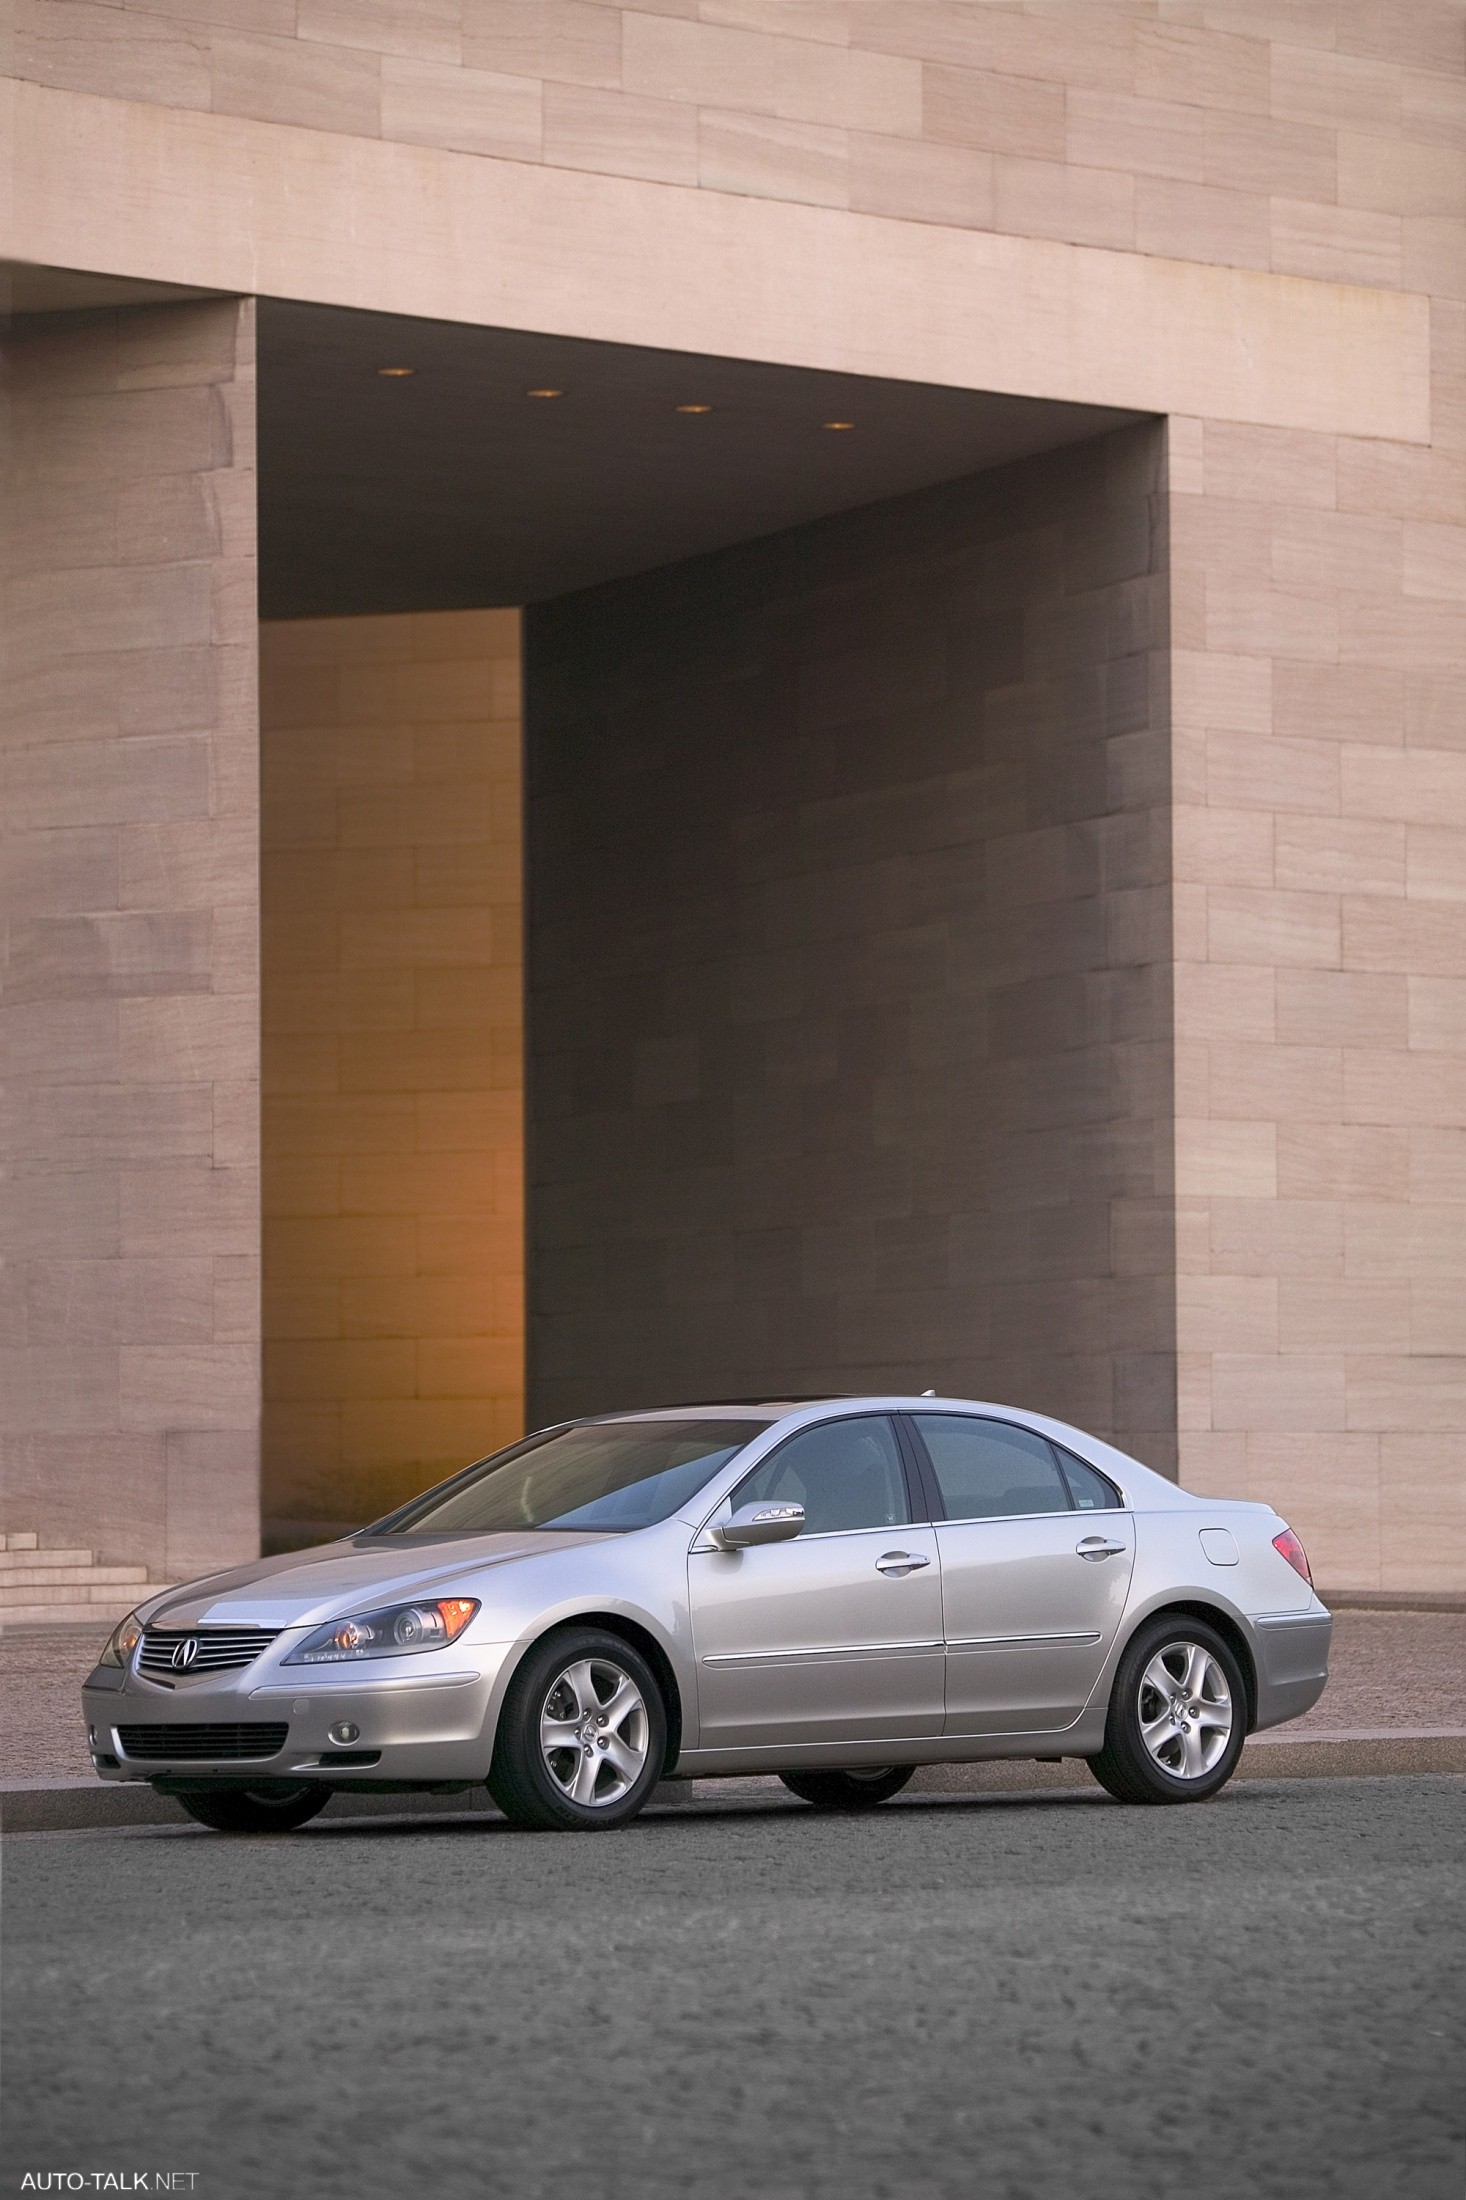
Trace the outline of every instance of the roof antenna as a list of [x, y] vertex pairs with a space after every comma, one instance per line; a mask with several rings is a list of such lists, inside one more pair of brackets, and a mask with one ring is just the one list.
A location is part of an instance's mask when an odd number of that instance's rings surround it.
[[934, 1397], [938, 1394], [934, 1388], [930, 1388], [923, 1391], [920, 1395], [929, 1398]]

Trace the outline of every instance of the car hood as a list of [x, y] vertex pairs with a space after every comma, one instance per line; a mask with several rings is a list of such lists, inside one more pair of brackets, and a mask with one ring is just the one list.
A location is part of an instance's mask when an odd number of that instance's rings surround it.
[[439, 1540], [385, 1539], [363, 1545], [352, 1540], [264, 1559], [166, 1591], [139, 1607], [146, 1624], [171, 1627], [230, 1625], [284, 1628], [315, 1623], [375, 1604], [472, 1588], [473, 1579], [510, 1562], [607, 1539], [602, 1533], [514, 1531]]

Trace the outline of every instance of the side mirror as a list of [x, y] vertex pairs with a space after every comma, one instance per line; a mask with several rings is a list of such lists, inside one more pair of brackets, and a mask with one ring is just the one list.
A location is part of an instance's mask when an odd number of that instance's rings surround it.
[[805, 1509], [797, 1503], [753, 1503], [738, 1508], [727, 1522], [710, 1530], [714, 1541], [724, 1550], [785, 1541], [797, 1536], [805, 1525]]

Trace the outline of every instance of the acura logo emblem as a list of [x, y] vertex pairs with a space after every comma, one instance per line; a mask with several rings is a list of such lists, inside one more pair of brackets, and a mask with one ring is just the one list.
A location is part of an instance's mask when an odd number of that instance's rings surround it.
[[185, 1670], [192, 1666], [197, 1657], [199, 1646], [197, 1637], [189, 1636], [175, 1645], [171, 1654], [170, 1664], [174, 1669]]

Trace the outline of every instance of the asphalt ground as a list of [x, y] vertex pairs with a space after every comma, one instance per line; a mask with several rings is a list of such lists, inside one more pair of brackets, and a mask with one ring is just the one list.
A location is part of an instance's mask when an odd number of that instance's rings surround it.
[[1268, 2200], [1461, 2200], [1466, 2063], [1461, 1987], [1463, 1780], [1442, 1778], [1237, 1783], [1209, 1806], [1127, 1810], [1092, 1789], [1039, 1796], [913, 1797], [853, 1819], [754, 1801], [647, 1815], [620, 1834], [522, 1835], [495, 1821], [326, 1821], [289, 1837], [231, 1838], [185, 1827], [29, 1835], [5, 1844], [5, 2193], [22, 2190], [25, 2172], [188, 2172], [197, 2200], [576, 2197], [584, 2200]]

